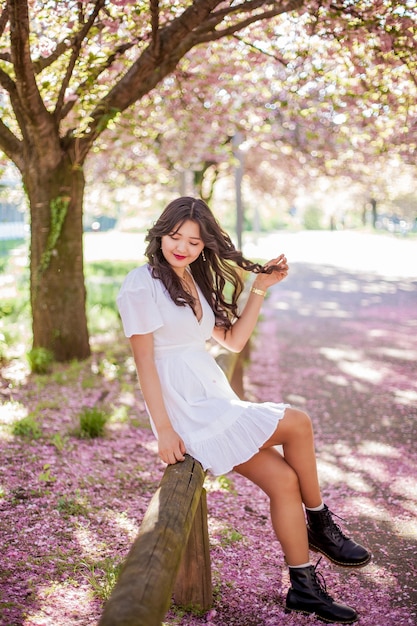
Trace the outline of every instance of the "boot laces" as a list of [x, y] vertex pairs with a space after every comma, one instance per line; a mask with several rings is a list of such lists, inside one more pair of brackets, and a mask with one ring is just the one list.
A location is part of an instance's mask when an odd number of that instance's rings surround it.
[[333, 601], [333, 598], [329, 595], [324, 577], [321, 573], [317, 571], [317, 569], [322, 558], [321, 556], [314, 567], [313, 574], [314, 582], [316, 586], [318, 593], [327, 600]]
[[330, 527], [334, 535], [335, 534], [341, 536], [343, 539], [348, 540], [348, 538], [344, 533], [340, 526], [335, 522], [333, 518], [335, 517], [344, 522], [347, 522], [343, 518], [334, 513], [328, 509], [327, 510], [326, 512]]

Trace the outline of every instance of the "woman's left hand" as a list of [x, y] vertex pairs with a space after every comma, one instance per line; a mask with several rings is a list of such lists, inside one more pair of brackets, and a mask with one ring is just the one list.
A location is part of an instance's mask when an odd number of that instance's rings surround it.
[[286, 255], [282, 254], [277, 257], [268, 261], [264, 266], [264, 269], [268, 269], [273, 270], [269, 273], [262, 273], [258, 274], [255, 281], [258, 288], [265, 289], [283, 280], [288, 274], [289, 269]]
[[263, 298], [266, 294], [268, 288], [284, 279], [288, 273], [288, 264], [285, 255], [282, 254], [277, 257], [269, 261], [263, 266], [264, 272], [257, 273], [246, 302], [237, 321], [225, 332], [221, 327], [216, 327], [213, 332], [213, 336], [221, 345], [234, 352], [240, 352], [246, 344], [253, 331], [259, 316], [260, 309], [262, 305]]

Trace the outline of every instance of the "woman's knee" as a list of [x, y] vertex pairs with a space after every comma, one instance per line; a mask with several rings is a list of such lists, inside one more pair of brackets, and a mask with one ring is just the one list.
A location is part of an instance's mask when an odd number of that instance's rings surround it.
[[299, 501], [301, 502], [301, 491], [298, 477], [295, 471], [287, 464], [285, 468], [281, 468], [280, 476], [275, 480], [270, 481], [265, 491], [272, 502], [277, 503]]
[[273, 448], [268, 448], [260, 452], [247, 462], [235, 467], [234, 469], [257, 485], [270, 497], [299, 493], [300, 489], [298, 477], [296, 473], [292, 468], [285, 460], [278, 451]]
[[263, 475], [263, 483], [262, 488], [273, 501], [276, 498], [283, 499], [297, 497], [300, 493], [300, 486], [298, 476], [296, 472], [284, 459], [280, 460], [273, 466], [269, 467], [267, 472]]
[[293, 434], [297, 434], [297, 436], [302, 437], [312, 435], [313, 431], [312, 422], [310, 416], [302, 410], [291, 408], [287, 408], [283, 419], [281, 424]]

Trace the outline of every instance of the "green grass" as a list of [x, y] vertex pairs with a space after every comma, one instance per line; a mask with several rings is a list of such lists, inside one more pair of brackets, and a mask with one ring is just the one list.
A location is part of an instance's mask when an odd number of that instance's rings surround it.
[[0, 240], [0, 274], [6, 271], [9, 261], [11, 252], [21, 246], [25, 245], [25, 239], [21, 238], [17, 238], [19, 239]]
[[89, 512], [88, 506], [79, 497], [75, 497], [75, 498], [64, 495], [58, 498], [56, 509], [66, 518], [73, 516], [80, 516], [87, 517]]
[[91, 587], [95, 596], [101, 600], [105, 601], [109, 598], [120, 572], [122, 565], [122, 563], [110, 557], [94, 563], [85, 561], [80, 564], [87, 570], [87, 580]]
[[106, 424], [109, 419], [108, 413], [102, 409], [95, 407], [83, 409], [79, 417], [79, 429], [77, 429], [77, 435], [81, 438], [90, 439], [100, 437], [104, 435], [105, 427]]
[[53, 362], [54, 356], [52, 352], [42, 347], [37, 347], [39, 348], [34, 348], [28, 352], [27, 356], [30, 367], [32, 373], [39, 374], [46, 374], [50, 372]]
[[103, 261], [99, 261], [86, 263], [85, 268], [85, 274], [87, 278], [92, 276], [96, 277], [117, 278], [123, 277], [138, 264], [131, 261]]
[[[23, 266], [15, 278], [16, 290], [16, 295], [2, 298], [0, 302], [0, 363], [4, 364], [14, 356], [15, 347], [23, 342], [27, 346], [26, 353], [32, 373], [44, 374], [49, 373], [52, 365], [48, 355], [40, 349], [31, 350], [31, 318], [29, 284], [29, 269]], [[120, 320], [116, 303], [117, 294], [124, 279], [128, 272], [136, 266], [135, 262], [115, 261], [104, 261], [85, 264], [85, 279], [87, 294], [87, 316], [90, 336], [112, 332], [116, 328], [120, 328]], [[11, 252], [19, 242], [8, 241], [2, 243], [4, 257], [0, 255], [0, 273], [6, 270]], [[66, 372], [64, 376], [69, 376], [70, 372]], [[56, 376], [63, 376], [59, 371]], [[24, 331], [22, 336], [22, 327]]]
[[119, 316], [116, 303], [116, 298], [122, 283], [128, 272], [136, 266], [134, 262], [114, 261], [103, 261], [86, 264], [85, 271], [85, 275], [87, 294], [87, 314], [89, 330], [91, 334], [96, 334], [105, 332], [119, 323]]
[[31, 413], [29, 415], [15, 422], [12, 427], [12, 434], [23, 438], [31, 440], [38, 439], [42, 436], [42, 432], [36, 418]]
[[229, 527], [225, 527], [227, 528], [222, 529], [220, 533], [221, 537], [221, 545], [225, 546], [230, 545], [236, 542], [239, 542], [243, 540], [243, 535], [233, 528]]

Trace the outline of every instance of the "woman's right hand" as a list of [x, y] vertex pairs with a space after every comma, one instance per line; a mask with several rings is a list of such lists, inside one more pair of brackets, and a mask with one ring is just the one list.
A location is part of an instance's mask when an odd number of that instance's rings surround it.
[[169, 465], [177, 463], [185, 460], [184, 454], [186, 453], [185, 445], [182, 439], [173, 428], [167, 428], [158, 432], [158, 453], [160, 458]]

